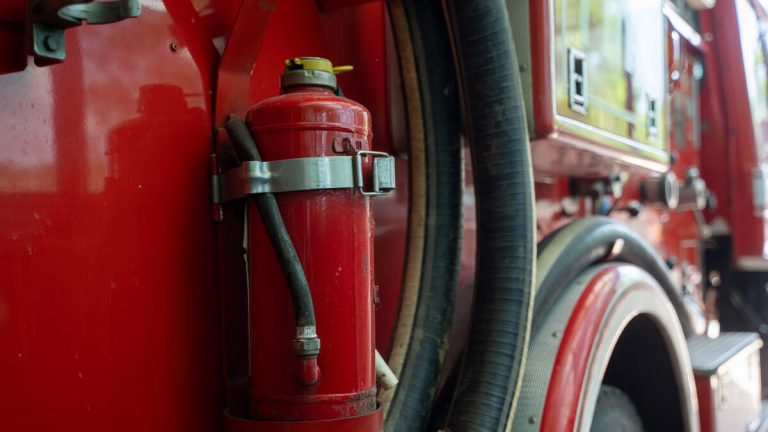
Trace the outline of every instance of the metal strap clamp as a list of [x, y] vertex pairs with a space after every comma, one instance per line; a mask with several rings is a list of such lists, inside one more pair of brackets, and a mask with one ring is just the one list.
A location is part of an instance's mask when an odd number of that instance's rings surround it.
[[[259, 161], [248, 161], [218, 176], [218, 194], [214, 192], [214, 203], [236, 200], [253, 194], [301, 191], [327, 189], [355, 188], [364, 196], [375, 196], [387, 194], [395, 188], [395, 159], [387, 153], [371, 151], [359, 151], [353, 156], [339, 156], [300, 158], [263, 162]], [[365, 182], [363, 176], [363, 160], [368, 157], [373, 157], [373, 174], [371, 190], [365, 190]]]
[[106, 1], [84, 0], [27, 0], [27, 14], [30, 39], [29, 48], [37, 65], [47, 65], [63, 62], [66, 56], [65, 30], [80, 25], [86, 21], [89, 25], [114, 23], [129, 18], [137, 18], [141, 12], [141, 0], [118, 0]]

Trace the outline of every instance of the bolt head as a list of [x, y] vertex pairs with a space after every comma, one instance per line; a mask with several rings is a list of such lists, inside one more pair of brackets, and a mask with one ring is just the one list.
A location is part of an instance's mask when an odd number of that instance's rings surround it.
[[47, 50], [52, 51], [57, 51], [60, 47], [59, 41], [54, 37], [50, 35], [46, 35], [43, 39], [43, 45]]

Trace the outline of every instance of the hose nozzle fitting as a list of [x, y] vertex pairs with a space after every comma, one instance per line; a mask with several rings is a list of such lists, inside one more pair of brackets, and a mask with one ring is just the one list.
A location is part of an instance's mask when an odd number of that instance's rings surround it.
[[297, 337], [293, 340], [294, 350], [298, 357], [298, 378], [300, 383], [304, 386], [311, 386], [317, 383], [320, 377], [320, 369], [317, 362], [317, 358], [320, 350], [320, 340], [316, 333], [316, 326], [304, 326], [302, 327], [297, 327]]
[[294, 350], [297, 355], [302, 357], [311, 356], [317, 356], [320, 351], [320, 340], [316, 333], [316, 326], [304, 326], [302, 327], [297, 327], [297, 337], [293, 340]]

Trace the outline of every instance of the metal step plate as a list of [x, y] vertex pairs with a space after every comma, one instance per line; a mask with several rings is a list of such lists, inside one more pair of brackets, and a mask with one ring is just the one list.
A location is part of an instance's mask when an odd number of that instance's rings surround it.
[[687, 340], [697, 388], [702, 430], [716, 432], [739, 431], [755, 431], [762, 422], [762, 415], [759, 350], [762, 346], [762, 341], [756, 333], [722, 333], [717, 339], [711, 339], [705, 336], [696, 336]]

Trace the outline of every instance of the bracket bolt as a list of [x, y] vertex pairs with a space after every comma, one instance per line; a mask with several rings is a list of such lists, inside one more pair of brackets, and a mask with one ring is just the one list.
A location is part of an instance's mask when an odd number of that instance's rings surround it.
[[59, 48], [59, 44], [56, 38], [50, 35], [46, 35], [43, 39], [43, 44], [46, 49], [50, 51], [57, 51]]

